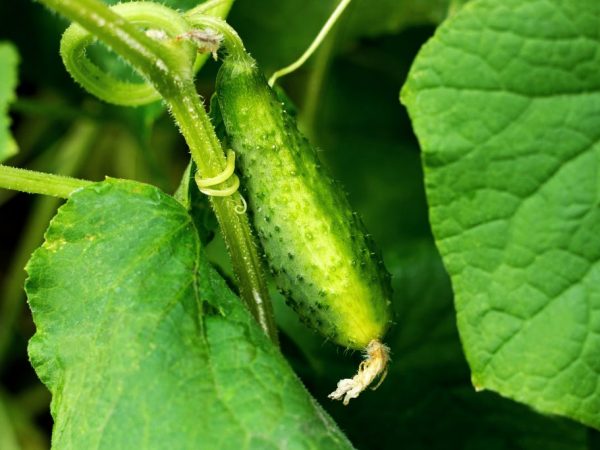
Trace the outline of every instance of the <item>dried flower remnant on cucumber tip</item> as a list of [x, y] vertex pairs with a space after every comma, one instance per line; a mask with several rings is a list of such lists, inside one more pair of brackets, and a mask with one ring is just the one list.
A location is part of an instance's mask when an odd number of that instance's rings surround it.
[[207, 52], [211, 53], [214, 60], [216, 61], [218, 57], [217, 53], [224, 39], [223, 35], [211, 28], [207, 28], [205, 29], [194, 29], [180, 35], [175, 39], [180, 40], [189, 40], [195, 43], [198, 49], [198, 52], [203, 53]]
[[373, 390], [377, 389], [384, 380], [387, 375], [387, 367], [389, 360], [389, 348], [378, 340], [372, 340], [368, 345], [365, 351], [364, 359], [359, 366], [358, 372], [353, 378], [340, 380], [337, 385], [337, 389], [327, 397], [337, 400], [343, 400], [343, 405], [348, 405], [350, 400], [357, 397], [379, 377], [378, 383], [372, 387]]

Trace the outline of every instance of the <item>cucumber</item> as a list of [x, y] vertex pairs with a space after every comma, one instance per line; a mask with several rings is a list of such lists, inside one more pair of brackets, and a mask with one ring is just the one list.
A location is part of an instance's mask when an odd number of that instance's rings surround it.
[[[239, 169], [254, 224], [279, 289], [304, 322], [338, 344], [348, 348], [367, 350], [367, 360], [360, 366], [364, 373], [369, 369], [369, 356], [378, 358], [377, 364], [371, 364], [371, 371], [381, 365], [374, 375], [363, 374], [362, 384], [367, 384], [384, 371], [388, 356], [387, 348], [380, 342], [391, 322], [390, 301], [391, 294], [390, 279], [380, 256], [357, 214], [353, 212], [341, 186], [331, 178], [319, 161], [317, 150], [299, 131], [295, 121], [269, 86], [254, 60], [247, 54], [225, 57], [217, 78], [216, 95], [229, 146], [236, 152]], [[356, 383], [343, 389], [345, 395], [356, 387]]]

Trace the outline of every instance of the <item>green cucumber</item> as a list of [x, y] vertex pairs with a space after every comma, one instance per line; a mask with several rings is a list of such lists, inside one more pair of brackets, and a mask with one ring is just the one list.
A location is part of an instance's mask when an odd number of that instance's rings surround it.
[[357, 214], [353, 212], [341, 186], [331, 178], [319, 161], [317, 150], [299, 131], [294, 119], [268, 84], [252, 58], [239, 52], [234, 56], [226, 56], [217, 78], [216, 95], [229, 146], [234, 150], [253, 221], [278, 287], [292, 307], [304, 322], [338, 344], [348, 348], [367, 350], [367, 358], [356, 376], [332, 394], [333, 398], [348, 400], [355, 397], [376, 377], [384, 373], [388, 358], [388, 351], [381, 341], [391, 321], [390, 303], [391, 291], [389, 274]]
[[299, 132], [294, 119], [288, 114], [251, 57], [238, 57], [225, 57], [217, 79], [217, 98], [229, 142], [236, 154], [256, 229], [279, 287], [291, 305], [306, 322], [332, 340], [348, 348], [363, 349], [373, 340], [382, 338], [390, 323], [390, 286], [389, 275], [357, 215], [353, 212], [341, 187], [331, 178], [320, 164], [315, 147]]

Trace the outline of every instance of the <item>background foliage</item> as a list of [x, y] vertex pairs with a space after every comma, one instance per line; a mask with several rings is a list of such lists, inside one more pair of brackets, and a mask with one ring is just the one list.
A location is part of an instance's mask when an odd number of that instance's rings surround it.
[[[283, 352], [310, 391], [358, 448], [457, 449], [600, 449], [597, 432], [569, 420], [543, 415], [491, 392], [475, 393], [457, 332], [450, 283], [433, 242], [428, 221], [419, 148], [406, 112], [398, 101], [398, 94], [418, 50], [433, 33], [436, 26], [464, 2], [412, 0], [356, 0], [309, 66], [282, 81], [287, 92], [297, 104], [302, 127], [323, 150], [322, 157], [347, 188], [353, 205], [363, 216], [393, 275], [396, 324], [387, 337], [394, 358], [386, 382], [376, 391], [367, 393], [345, 408], [326, 399], [338, 379], [353, 372], [361, 355], [344, 353], [304, 328], [277, 297], [276, 305]], [[12, 129], [20, 151], [7, 163], [96, 180], [109, 176], [148, 182], [172, 194], [187, 163], [187, 150], [171, 121], [158, 104], [130, 110], [103, 104], [87, 95], [70, 80], [58, 57], [58, 40], [67, 23], [32, 2], [0, 3], [0, 39], [14, 42], [20, 55], [18, 100], [11, 105]], [[48, 412], [50, 397], [31, 369], [25, 346], [34, 330], [22, 291], [25, 275], [22, 269], [60, 203], [56, 200], [0, 191], [2, 238], [0, 318], [0, 448], [47, 449], [51, 424]], [[294, 59], [305, 48], [337, 2], [316, 0], [237, 0], [230, 20], [267, 74]], [[218, 235], [207, 247], [208, 257], [226, 277], [230, 270]], [[211, 63], [199, 74], [198, 89], [209, 99], [218, 65]], [[168, 2], [186, 8], [193, 2]], [[237, 407], [255, 409], [254, 402]], [[231, 425], [225, 420], [221, 424], [224, 431]]]

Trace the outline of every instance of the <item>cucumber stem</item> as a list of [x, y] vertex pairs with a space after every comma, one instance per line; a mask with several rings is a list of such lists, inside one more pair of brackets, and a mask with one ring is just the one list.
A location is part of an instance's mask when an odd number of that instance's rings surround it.
[[[239, 192], [226, 196], [208, 196], [218, 221], [230, 256], [240, 292], [240, 296], [265, 333], [277, 345], [277, 331], [268, 289], [262, 271], [262, 266], [255, 241], [251, 232], [247, 215], [239, 212], [245, 210], [245, 203]], [[167, 96], [165, 100], [189, 147], [193, 159], [196, 163], [202, 178], [214, 178], [224, 171], [227, 165], [221, 146], [210, 120], [192, 83], [187, 83], [175, 95]], [[235, 181], [230, 178], [223, 183], [225, 189]], [[198, 189], [205, 190], [202, 184]]]
[[42, 194], [62, 198], [67, 198], [74, 190], [82, 188], [92, 184], [93, 182], [70, 177], [51, 174], [2, 165], [0, 165], [0, 188], [9, 189], [34, 194]]

